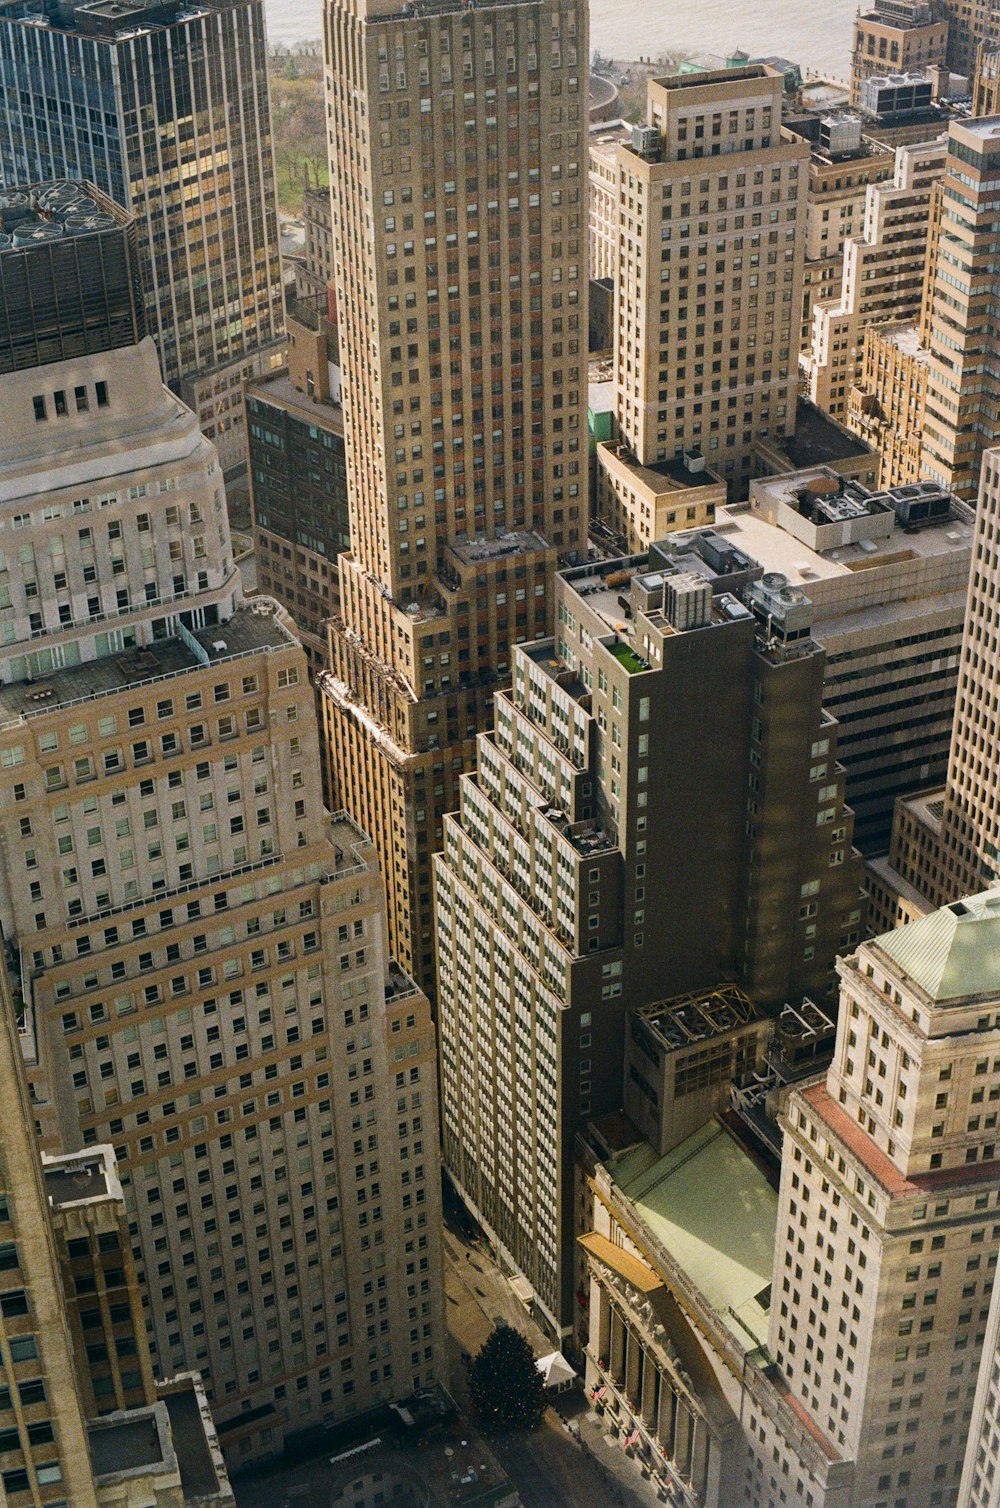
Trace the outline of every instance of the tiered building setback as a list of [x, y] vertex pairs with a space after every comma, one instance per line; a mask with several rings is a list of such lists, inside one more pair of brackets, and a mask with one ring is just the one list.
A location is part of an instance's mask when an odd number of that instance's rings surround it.
[[[575, 1130], [622, 1105], [626, 1010], [737, 976], [753, 999], [769, 1006], [830, 988], [833, 956], [859, 936], [858, 867], [836, 751], [836, 724], [822, 710], [823, 654], [809, 636], [809, 600], [772, 575], [748, 587], [749, 608], [724, 591], [713, 604], [713, 571], [699, 557], [672, 559], [668, 540], [647, 554], [565, 570], [557, 578], [557, 636], [515, 650], [513, 687], [497, 695], [495, 732], [480, 736], [477, 771], [460, 780], [460, 811], [446, 819], [444, 852], [435, 860], [443, 1132], [446, 1167], [467, 1202], [533, 1289], [537, 1314], [555, 1335], [566, 1335], [573, 1314], [572, 1143]], [[704, 925], [704, 897], [712, 896], [712, 926]]]

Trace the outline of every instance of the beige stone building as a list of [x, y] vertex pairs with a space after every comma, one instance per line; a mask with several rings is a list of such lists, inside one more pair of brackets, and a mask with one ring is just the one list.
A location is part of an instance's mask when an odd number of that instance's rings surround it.
[[712, 523], [717, 508], [727, 501], [727, 488], [724, 479], [708, 468], [700, 452], [638, 465], [629, 447], [621, 441], [598, 443], [596, 457], [596, 515], [624, 540], [629, 551], [640, 551], [674, 530]]
[[1000, 809], [993, 719], [997, 669], [992, 645], [1000, 569], [1000, 551], [997, 546], [997, 519], [1000, 508], [1000, 453], [993, 449], [985, 453], [973, 544], [973, 565], [969, 577], [964, 631], [947, 772], [943, 788], [931, 789], [897, 805], [888, 865], [880, 865], [869, 875], [869, 886], [883, 915], [904, 904], [911, 913], [950, 901], [974, 884], [993, 884], [1000, 873]]
[[3, 1383], [0, 1400], [0, 1489], [9, 1508], [103, 1508], [140, 1502], [148, 1508], [233, 1508], [234, 1502], [201, 1386], [196, 1374], [154, 1384], [122, 1193], [111, 1147], [96, 1147], [83, 1154], [39, 1155], [20, 1039], [28, 1023], [9, 987], [6, 965], [0, 961], [0, 1074], [5, 1110], [0, 1168], [3, 1284], [0, 1290], [0, 1343]]
[[841, 111], [824, 118], [816, 109], [800, 116], [786, 114], [786, 126], [810, 145], [805, 204], [805, 250], [800, 350], [808, 351], [812, 339], [813, 311], [818, 303], [836, 298], [841, 286], [844, 245], [849, 237], [859, 235], [864, 227], [866, 199], [869, 186], [890, 182], [894, 168], [890, 151], [862, 134], [862, 121]]
[[649, 80], [646, 125], [618, 152], [619, 250], [616, 277], [615, 353], [619, 435], [640, 467], [699, 453], [726, 482], [731, 496], [739, 496], [749, 475], [753, 442], [763, 436], [785, 436], [794, 428], [804, 243], [804, 211], [808, 145], [781, 132], [783, 76], [764, 64]]
[[932, 186], [944, 169], [946, 140], [897, 147], [892, 183], [870, 186], [866, 195], [862, 228], [844, 241], [841, 284], [837, 298], [814, 305], [810, 347], [803, 360], [804, 389], [812, 402], [841, 421], [846, 418], [867, 328], [890, 320], [900, 322], [918, 317], [922, 300]]
[[998, 250], [998, 230], [990, 208], [1000, 156], [1000, 118], [994, 116], [952, 122], [949, 128], [948, 155], [932, 225], [921, 336], [928, 352], [927, 392], [921, 460], [921, 474], [946, 486], [970, 501], [977, 496], [983, 450], [1000, 440], [999, 388], [988, 364], [978, 358], [996, 341], [1000, 327], [1000, 307], [991, 287]]
[[632, 128], [623, 120], [592, 122], [589, 131], [590, 227], [590, 276], [591, 280], [614, 279], [617, 270], [618, 248], [618, 184], [617, 161], [619, 147], [632, 143]]
[[[383, 886], [370, 845], [349, 819], [323, 810], [313, 701], [304, 653], [273, 598], [244, 605], [229, 535], [218, 458], [190, 412], [162, 385], [137, 298], [131, 223], [118, 211], [110, 229], [0, 251], [5, 288], [26, 292], [0, 343], [0, 388], [6, 424], [0, 491], [2, 681], [0, 723], [0, 919], [15, 974], [36, 1120], [45, 1150], [114, 1146], [156, 1375], [200, 1370], [226, 1452], [236, 1463], [268, 1456], [294, 1435], [428, 1385], [441, 1373], [442, 1355], [434, 1040], [427, 1001], [387, 953]], [[93, 288], [100, 270], [105, 321], [91, 319]]]
[[931, 65], [944, 63], [948, 48], [949, 23], [942, 11], [925, 0], [878, 0], [873, 10], [858, 13], [855, 18], [852, 50], [850, 104], [856, 108], [861, 102], [861, 88], [866, 79], [877, 75], [923, 72]]
[[551, 583], [555, 562], [585, 550], [588, 480], [587, 400], [588, 180], [587, 12], [580, 0], [548, 0], [541, 6], [412, 7], [390, 0], [353, 6], [330, 0], [325, 19], [335, 250], [351, 513], [351, 554], [341, 557], [340, 616], [331, 629], [331, 672], [321, 680], [334, 795], [372, 835], [388, 883], [390, 940], [402, 964], [426, 985], [433, 979], [431, 856], [442, 840], [441, 816], [457, 804], [457, 779], [473, 760], [475, 734], [490, 721], [494, 688], [511, 674], [511, 644], [535, 639], [551, 628]]
[[998, 952], [1000, 896], [992, 891], [934, 913], [911, 926], [879, 937], [840, 963], [841, 993], [836, 1053], [829, 1072], [792, 1088], [781, 1116], [784, 1141], [779, 1189], [720, 1122], [712, 1120], [663, 1156], [622, 1123], [580, 1142], [590, 1197], [590, 1228], [583, 1236], [589, 1304], [579, 1321], [589, 1395], [611, 1433], [668, 1497], [703, 1508], [775, 1508], [941, 1508], [956, 1501], [981, 1357], [993, 1374], [995, 1354], [984, 1350], [997, 1253], [1000, 1164], [996, 1157]]
[[913, 323], [872, 325], [864, 332], [858, 374], [849, 394], [846, 421], [848, 427], [871, 447], [878, 457], [878, 485], [882, 489], [914, 484], [921, 478], [921, 452], [927, 393], [928, 354], [920, 339], [919, 328]]

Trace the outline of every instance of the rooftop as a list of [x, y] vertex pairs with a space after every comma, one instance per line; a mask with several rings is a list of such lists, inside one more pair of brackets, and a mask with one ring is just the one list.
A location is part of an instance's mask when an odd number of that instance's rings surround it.
[[43, 1153], [43, 1171], [45, 1192], [51, 1204], [56, 1208], [95, 1198], [121, 1196], [121, 1186], [115, 1174], [110, 1148], [94, 1148], [85, 1152], [68, 1154], [52, 1158]]
[[267, 373], [255, 378], [247, 384], [247, 397], [256, 396], [263, 401], [278, 404], [292, 410], [306, 422], [343, 435], [344, 421], [342, 405], [332, 401], [313, 398], [294, 385], [286, 368], [273, 373]]
[[48, 0], [0, 0], [0, 21], [19, 21], [57, 31], [70, 31], [107, 42], [188, 21], [199, 15], [231, 7], [237, 0], [142, 0], [63, 0], [57, 5]]
[[26, 185], [14, 185], [0, 196], [0, 252], [15, 253], [53, 242], [74, 241], [131, 225], [132, 214], [89, 183], [60, 180], [45, 180]]
[[780, 442], [780, 446], [796, 468], [848, 459], [865, 455], [870, 447], [810, 402], [799, 398], [796, 411], [796, 423], [794, 435]]
[[476, 564], [517, 555], [533, 555], [546, 551], [549, 547], [544, 538], [533, 530], [503, 532], [495, 537], [458, 540], [451, 543], [449, 549], [464, 564]]
[[98, 1478], [152, 1468], [161, 1470], [168, 1466], [158, 1415], [161, 1405], [146, 1409], [138, 1409], [88, 1422], [87, 1429], [94, 1475]]
[[874, 946], [936, 1002], [961, 1004], [978, 995], [1000, 995], [1000, 886], [973, 897], [943, 907], [918, 920], [875, 939]]
[[[76, 702], [90, 700], [209, 665], [221, 664], [250, 652], [295, 646], [298, 642], [284, 626], [273, 606], [264, 611], [249, 607], [237, 610], [226, 623], [205, 628], [187, 636], [190, 643], [175, 638], [128, 650], [122, 654], [89, 661], [25, 681], [0, 686], [0, 722], [33, 717]], [[271, 603], [269, 598], [261, 597], [254, 600], [262, 605]]]
[[760, 1167], [721, 1123], [713, 1120], [661, 1158], [646, 1144], [607, 1167], [612, 1180], [661, 1245], [743, 1347], [766, 1345], [778, 1208], [778, 1196]]
[[[831, 581], [860, 572], [909, 560], [939, 557], [958, 552], [966, 556], [971, 550], [972, 525], [961, 504], [951, 513], [918, 529], [906, 530], [896, 527], [887, 536], [816, 549], [748, 503], [723, 506], [717, 511], [714, 532], [726, 542], [753, 557], [768, 571], [782, 572], [790, 583], [808, 589], [818, 581]], [[773, 480], [788, 485], [783, 477]]]
[[619, 443], [603, 442], [600, 448], [629, 470], [639, 483], [658, 495], [670, 492], [712, 486], [725, 487], [723, 480], [708, 467], [701, 456], [682, 456], [653, 462], [646, 465], [640, 464], [628, 447]]
[[713, 990], [696, 992], [641, 1008], [634, 1013], [655, 1035], [668, 1052], [737, 1030], [742, 1026], [766, 1019], [759, 1008], [736, 984], [722, 984]]
[[221, 1482], [206, 1432], [206, 1418], [194, 1385], [161, 1392], [161, 1398], [166, 1407], [186, 1505], [210, 1500], [217, 1495], [226, 1495], [226, 1484]]

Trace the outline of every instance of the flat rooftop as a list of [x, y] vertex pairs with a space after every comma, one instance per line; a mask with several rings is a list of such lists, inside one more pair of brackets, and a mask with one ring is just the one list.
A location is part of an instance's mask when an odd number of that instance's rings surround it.
[[903, 354], [924, 362], [928, 361], [929, 351], [920, 342], [918, 327], [914, 325], [900, 325], [895, 327], [885, 328], [876, 327], [877, 334], [885, 341], [896, 346]]
[[87, 1430], [94, 1473], [97, 1478], [135, 1471], [145, 1468], [163, 1468], [166, 1464], [154, 1409], [131, 1411], [127, 1414], [88, 1422]]
[[550, 548], [544, 538], [533, 530], [505, 532], [493, 538], [456, 541], [448, 547], [458, 559], [467, 564], [477, 564], [521, 554], [533, 556]]
[[71, 1154], [53, 1163], [43, 1163], [45, 1193], [53, 1206], [58, 1207], [91, 1199], [106, 1197], [120, 1191], [120, 1187], [116, 1190], [110, 1182], [108, 1166], [103, 1154]]
[[662, 1158], [645, 1144], [608, 1167], [610, 1177], [661, 1245], [744, 1348], [766, 1344], [779, 1198], [764, 1172], [720, 1121], [712, 1120]]
[[185, 1503], [192, 1503], [211, 1498], [223, 1491], [206, 1434], [206, 1427], [195, 1388], [192, 1386], [160, 1394], [167, 1410]]
[[654, 1034], [669, 1053], [715, 1037], [723, 1036], [745, 1025], [764, 1020], [764, 1013], [737, 985], [723, 984], [713, 990], [697, 992], [640, 1008], [634, 1013]]
[[747, 503], [719, 507], [716, 514], [715, 532], [725, 540], [752, 557], [768, 571], [778, 571], [786, 576], [790, 584], [807, 589], [817, 581], [830, 580], [910, 559], [939, 557], [957, 552], [971, 552], [972, 524], [966, 518], [951, 516], [935, 521], [911, 532], [896, 527], [888, 537], [841, 545], [818, 551], [777, 524], [770, 522]]
[[285, 369], [274, 373], [264, 374], [247, 384], [247, 396], [257, 397], [262, 401], [276, 404], [293, 412], [304, 420], [342, 436], [344, 429], [344, 418], [342, 405], [326, 400], [313, 399], [294, 385]]
[[238, 0], [199, 0], [193, 4], [185, 4], [185, 0], [65, 0], [56, 8], [50, 9], [44, 0], [0, 0], [0, 23], [6, 20], [23, 21], [55, 31], [67, 31], [92, 36], [97, 40], [112, 41], [140, 30], [160, 30], [199, 15], [233, 6]]
[[298, 643], [275, 614], [241, 608], [226, 623], [209, 626], [190, 635], [199, 645], [200, 655], [179, 639], [162, 641], [45, 674], [31, 680], [0, 686], [0, 722], [48, 713], [58, 707], [111, 694], [161, 678], [207, 665], [220, 664], [247, 651], [293, 646]]
[[695, 489], [711, 486], [724, 487], [724, 481], [704, 463], [700, 466], [691, 467], [682, 456], [642, 465], [631, 455], [618, 454], [618, 445], [603, 441], [601, 448], [610, 452], [616, 462], [626, 467], [639, 483], [658, 495], [675, 491]]
[[781, 447], [797, 468], [863, 456], [869, 452], [869, 447], [840, 424], [830, 418], [810, 402], [800, 399], [797, 404], [795, 434], [782, 442]]

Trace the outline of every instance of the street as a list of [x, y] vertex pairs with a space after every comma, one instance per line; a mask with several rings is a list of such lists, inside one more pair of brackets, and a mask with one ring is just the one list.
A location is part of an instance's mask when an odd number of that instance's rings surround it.
[[[643, 1480], [636, 1465], [625, 1457], [617, 1446], [605, 1443], [603, 1430], [580, 1390], [559, 1396], [537, 1432], [489, 1439], [492, 1451], [518, 1487], [525, 1508], [646, 1508], [660, 1501], [650, 1483]], [[503, 1319], [525, 1334], [537, 1356], [551, 1352], [553, 1345], [527, 1314], [508, 1282], [483, 1249], [468, 1246], [447, 1227], [444, 1232], [445, 1286], [451, 1365], [451, 1390], [463, 1413], [472, 1416], [463, 1353], [476, 1354], [498, 1320]], [[579, 1441], [566, 1429], [566, 1417], [579, 1429]]]

